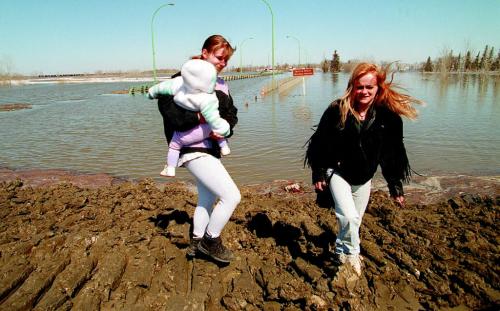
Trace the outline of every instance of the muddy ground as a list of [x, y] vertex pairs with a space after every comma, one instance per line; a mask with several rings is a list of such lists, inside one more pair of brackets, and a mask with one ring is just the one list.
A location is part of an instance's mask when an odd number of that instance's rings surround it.
[[31, 104], [13, 103], [8, 103], [6, 104], [0, 104], [0, 112], [7, 111], [12, 111], [26, 109], [31, 109], [32, 107], [32, 105]]
[[[442, 187], [439, 195], [426, 191], [425, 182], [408, 193], [408, 205], [402, 209], [395, 206], [384, 191], [374, 190], [361, 230], [363, 263], [363, 275], [358, 278], [350, 269], [333, 265], [330, 252], [337, 228], [333, 210], [316, 206], [314, 194], [308, 185], [289, 186], [288, 181], [278, 181], [270, 184], [241, 187], [242, 200], [223, 233], [223, 240], [237, 257], [230, 265], [220, 265], [202, 256], [189, 261], [185, 256], [196, 198], [192, 185], [181, 183], [158, 184], [148, 179], [133, 183], [117, 180], [105, 175], [76, 175], [54, 171], [18, 173], [3, 169], [0, 174], [0, 310], [322, 310], [498, 310], [500, 306], [500, 257], [498, 228], [500, 195], [498, 178], [478, 180], [455, 179], [455, 187]], [[446, 180], [441, 178], [440, 185], [446, 185]]]

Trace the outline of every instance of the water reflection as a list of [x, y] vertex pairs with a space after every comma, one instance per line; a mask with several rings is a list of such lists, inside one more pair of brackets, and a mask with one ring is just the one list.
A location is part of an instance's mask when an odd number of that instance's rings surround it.
[[498, 98], [499, 93], [500, 89], [500, 75], [496, 75], [498, 76], [495, 76], [493, 84], [493, 96], [494, 98]]
[[331, 73], [331, 76], [332, 82], [334, 85], [338, 84], [339, 78], [339, 73]]
[[434, 88], [438, 91], [439, 104], [445, 104], [449, 103], [449, 96], [453, 96], [458, 92], [457, 87], [459, 87], [461, 96], [465, 99], [471, 94], [474, 98], [473, 102], [480, 104], [489, 99], [498, 100], [498, 96], [500, 84], [500, 76], [496, 75], [476, 73], [443, 74], [437, 73], [422, 73], [422, 83], [429, 87]]
[[469, 75], [467, 74], [462, 74], [461, 83], [461, 88], [465, 90], [469, 89], [467, 88], [469, 79]]
[[489, 81], [489, 76], [487, 75], [477, 75], [478, 83], [478, 98], [480, 101], [478, 102], [482, 102], [485, 98], [488, 91]]
[[305, 122], [309, 125], [312, 119], [312, 111], [309, 105], [306, 101], [306, 100], [305, 96], [302, 96], [299, 104], [293, 108], [293, 117], [298, 120], [301, 121]]

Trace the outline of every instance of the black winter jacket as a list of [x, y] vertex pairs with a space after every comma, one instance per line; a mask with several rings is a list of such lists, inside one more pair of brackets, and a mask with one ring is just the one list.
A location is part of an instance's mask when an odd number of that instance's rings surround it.
[[365, 183], [373, 177], [380, 163], [382, 173], [387, 182], [391, 196], [399, 196], [404, 194], [402, 182], [410, 179], [410, 169], [406, 152], [403, 141], [403, 125], [401, 117], [384, 106], [372, 106], [368, 112], [365, 121], [361, 123], [351, 114], [349, 114], [344, 127], [340, 127], [340, 117], [339, 102], [336, 101], [326, 109], [315, 132], [309, 139], [305, 162], [312, 168], [312, 179], [313, 183], [326, 180], [326, 169], [331, 168], [352, 185], [360, 185]]
[[[165, 95], [158, 98], [158, 107], [163, 119], [164, 131], [165, 137], [168, 143], [171, 141], [174, 131], [186, 131], [196, 126], [200, 123], [199, 120], [198, 113], [183, 108], [176, 104], [175, 103], [172, 95]], [[238, 121], [237, 114], [237, 108], [234, 106], [232, 97], [219, 90], [215, 90], [215, 92], [219, 102], [219, 112], [222, 118], [226, 120], [229, 123], [231, 132], [226, 138], [228, 138], [233, 135], [233, 129]], [[180, 152], [182, 154], [193, 152], [203, 152], [211, 154], [216, 157], [220, 158], [220, 149], [217, 143], [213, 143], [211, 149], [199, 148], [183, 147]], [[173, 78], [180, 75], [180, 72], [171, 77]]]

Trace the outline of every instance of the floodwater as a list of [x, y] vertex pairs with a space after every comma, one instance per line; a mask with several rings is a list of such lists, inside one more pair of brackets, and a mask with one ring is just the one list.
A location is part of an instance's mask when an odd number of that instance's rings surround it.
[[[0, 88], [0, 104], [17, 103], [31, 104], [34, 108], [0, 113], [0, 166], [18, 169], [62, 169], [87, 173], [106, 173], [125, 178], [140, 178], [151, 177], [163, 181], [158, 175], [163, 166], [167, 148], [163, 134], [162, 121], [155, 102], [141, 95], [112, 95], [112, 91], [138, 86], [137, 82], [102, 83], [74, 84], [33, 84]], [[417, 173], [430, 176], [439, 174], [500, 175], [500, 76], [453, 75], [445, 79], [438, 75], [424, 75], [417, 73], [397, 73], [394, 78], [409, 94], [426, 102], [425, 107], [418, 107], [420, 115], [417, 121], [404, 120], [405, 143], [412, 167]], [[229, 141], [232, 153], [223, 159], [224, 164], [237, 183], [242, 184], [262, 183], [278, 179], [310, 181], [310, 171], [303, 167], [304, 145], [328, 104], [343, 93], [349, 75], [317, 72], [285, 93], [260, 96], [260, 90], [272, 79], [268, 77], [229, 81], [230, 89], [239, 113], [239, 122], [235, 129], [235, 134]], [[192, 180], [185, 169], [179, 168], [175, 180]], [[287, 75], [279, 75], [278, 80]]]

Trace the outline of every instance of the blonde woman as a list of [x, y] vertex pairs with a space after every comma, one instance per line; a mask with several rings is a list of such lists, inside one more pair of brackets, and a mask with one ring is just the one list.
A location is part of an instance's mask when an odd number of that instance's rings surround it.
[[339, 230], [335, 243], [335, 255], [341, 264], [349, 263], [359, 275], [361, 274], [360, 245], [359, 231], [363, 216], [370, 197], [371, 181], [379, 165], [387, 182], [391, 197], [401, 206], [405, 203], [402, 181], [408, 181], [410, 176], [410, 168], [403, 141], [403, 124], [401, 116], [414, 119], [418, 113], [412, 105], [421, 101], [395, 90], [392, 81], [386, 81], [387, 69], [370, 63], [360, 63], [354, 69], [344, 95], [330, 104], [324, 113], [316, 131], [310, 138], [305, 161], [312, 170], [312, 180], [317, 191], [330, 190], [335, 204], [335, 211], [339, 226]]

